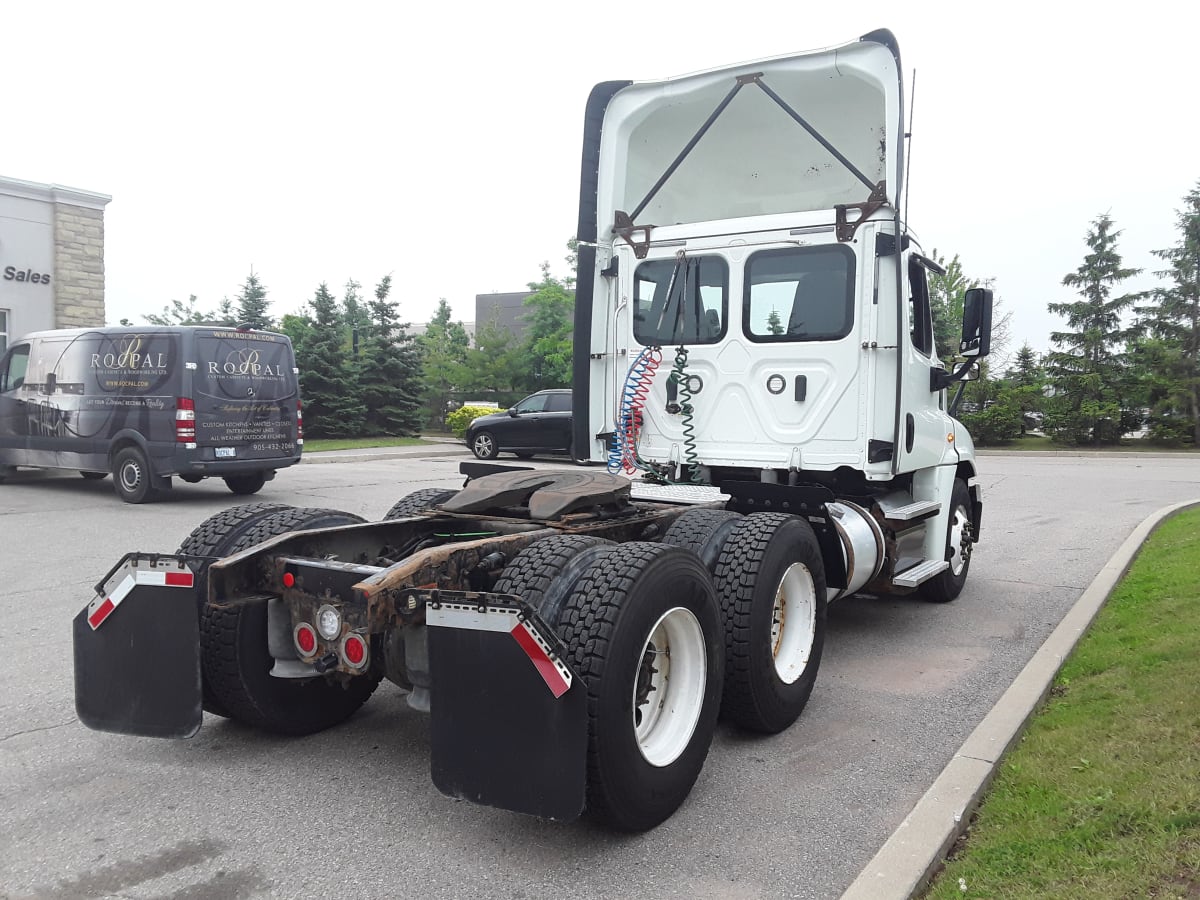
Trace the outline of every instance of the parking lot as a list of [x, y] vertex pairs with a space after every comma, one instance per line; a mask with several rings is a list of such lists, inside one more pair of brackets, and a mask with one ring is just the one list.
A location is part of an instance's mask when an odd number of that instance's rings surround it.
[[[1200, 464], [1185, 458], [988, 457], [980, 458], [985, 503], [981, 538], [964, 595], [944, 607], [907, 599], [852, 598], [832, 606], [825, 654], [812, 701], [796, 726], [775, 737], [748, 736], [721, 725], [701, 778], [683, 808], [660, 828], [642, 835], [614, 835], [587, 824], [559, 825], [445, 799], [429, 781], [428, 720], [408, 707], [400, 690], [385, 682], [361, 712], [341, 727], [305, 739], [277, 739], [207, 715], [199, 736], [183, 743], [89, 732], [74, 719], [70, 622], [90, 598], [92, 586], [126, 550], [172, 551], [205, 516], [239, 502], [220, 482], [178, 486], [164, 502], [139, 507], [120, 503], [108, 482], [85, 482], [77, 476], [19, 472], [0, 487], [0, 608], [6, 639], [0, 710], [0, 894], [6, 897], [423, 897], [833, 898], [853, 880], [1131, 529], [1149, 513], [1167, 504], [1200, 497]], [[457, 487], [460, 455], [307, 463], [282, 472], [255, 500], [336, 508], [378, 520], [396, 499], [420, 487]]]

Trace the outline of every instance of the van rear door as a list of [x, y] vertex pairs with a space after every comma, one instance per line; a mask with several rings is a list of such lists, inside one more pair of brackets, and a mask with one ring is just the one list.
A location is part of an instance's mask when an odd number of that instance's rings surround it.
[[297, 417], [298, 389], [293, 352], [289, 339], [284, 335], [258, 331], [215, 330], [198, 330], [195, 334], [193, 386], [197, 443], [204, 459], [267, 459], [298, 456]]

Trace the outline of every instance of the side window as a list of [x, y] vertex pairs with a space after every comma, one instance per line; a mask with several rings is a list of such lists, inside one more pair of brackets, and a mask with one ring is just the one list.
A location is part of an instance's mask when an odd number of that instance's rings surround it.
[[0, 371], [0, 393], [18, 390], [24, 383], [28, 366], [29, 352], [29, 345], [17, 346], [4, 364], [3, 371]]
[[516, 408], [519, 413], [524, 413], [541, 412], [545, 410], [549, 394], [539, 394], [527, 398], [521, 401], [517, 404]]
[[766, 250], [751, 254], [745, 266], [743, 306], [743, 331], [754, 342], [839, 340], [849, 334], [853, 323], [855, 258], [852, 250], [842, 245]]
[[712, 255], [648, 261], [639, 265], [634, 276], [634, 337], [644, 346], [682, 344], [715, 344], [725, 334], [728, 304], [728, 266], [723, 259]]
[[9, 335], [9, 311], [5, 309], [0, 309], [0, 356], [7, 350]]
[[553, 394], [549, 396], [549, 401], [547, 407], [547, 411], [552, 412], [570, 412], [572, 408], [571, 402], [572, 398], [570, 394]]
[[913, 345], [918, 351], [927, 356], [933, 356], [933, 335], [932, 318], [926, 270], [917, 260], [910, 260], [909, 267], [910, 295], [909, 301], [910, 329], [910, 337]]

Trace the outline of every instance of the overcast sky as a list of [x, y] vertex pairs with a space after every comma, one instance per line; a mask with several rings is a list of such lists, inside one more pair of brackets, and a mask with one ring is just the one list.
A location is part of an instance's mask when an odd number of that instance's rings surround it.
[[268, 289], [274, 315], [298, 311], [323, 280], [339, 293], [350, 277], [369, 288], [390, 272], [404, 319], [424, 322], [444, 296], [458, 319], [473, 320], [475, 293], [522, 290], [546, 259], [563, 276], [566, 241], [575, 230], [584, 103], [593, 84], [609, 79], [652, 79], [845, 42], [882, 26], [897, 34], [906, 82], [917, 72], [909, 218], [926, 249], [959, 255], [969, 276], [990, 277], [1013, 321], [1014, 346], [1027, 339], [1040, 352], [1063, 321], [1046, 311], [1046, 302], [1073, 298], [1060, 279], [1081, 263], [1089, 221], [1107, 211], [1123, 231], [1119, 246], [1128, 265], [1155, 269], [1151, 250], [1173, 244], [1175, 211], [1200, 176], [1199, 5], [1194, 2], [1082, 3], [711, 3], [265, 3], [60, 3], [47, 1], [5, 4], [0, 66], [4, 86], [0, 175], [112, 194], [106, 213], [106, 297], [109, 322], [141, 318], [196, 293], [204, 310], [235, 294], [253, 266]]

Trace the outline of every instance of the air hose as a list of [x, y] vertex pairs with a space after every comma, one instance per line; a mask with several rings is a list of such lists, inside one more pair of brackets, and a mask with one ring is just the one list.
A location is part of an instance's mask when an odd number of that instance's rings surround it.
[[628, 371], [621, 395], [618, 414], [606, 469], [613, 474], [623, 471], [627, 474], [650, 469], [638, 458], [637, 448], [641, 427], [643, 409], [657, 370], [662, 360], [662, 352], [660, 346], [650, 346], [642, 349]]
[[701, 483], [700, 470], [700, 463], [697, 453], [694, 418], [694, 408], [691, 402], [692, 394], [687, 373], [688, 349], [681, 344], [676, 351], [673, 368], [669, 377], [677, 383], [679, 410], [681, 418], [681, 427], [683, 434], [683, 462], [689, 466], [689, 482], [694, 483]]

